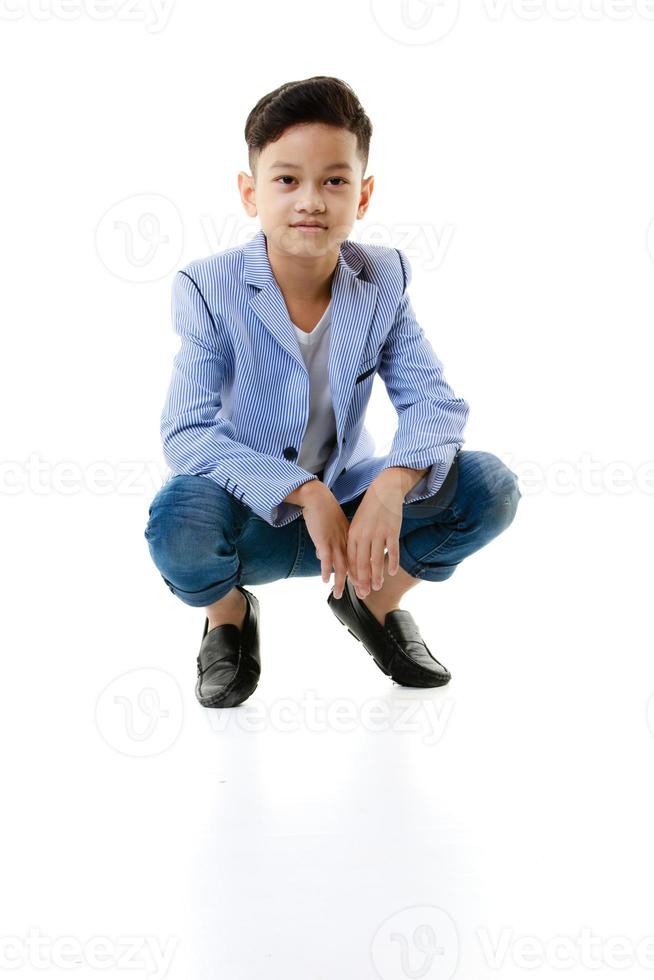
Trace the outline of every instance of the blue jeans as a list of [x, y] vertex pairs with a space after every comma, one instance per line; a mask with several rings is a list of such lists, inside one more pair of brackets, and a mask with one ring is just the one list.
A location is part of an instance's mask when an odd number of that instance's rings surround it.
[[[150, 506], [148, 522], [144, 532], [152, 559], [169, 590], [187, 605], [205, 608], [226, 595], [235, 585], [256, 585], [294, 577], [321, 576], [321, 564], [302, 516], [282, 527], [273, 527], [215, 482], [203, 476], [181, 474], [173, 477], [159, 489]], [[399, 543], [400, 566], [414, 578], [437, 582], [449, 578], [463, 559], [482, 548], [512, 523], [520, 496], [517, 476], [492, 453], [460, 449], [442, 486], [434, 496], [404, 506]], [[365, 494], [340, 505], [350, 522]]]

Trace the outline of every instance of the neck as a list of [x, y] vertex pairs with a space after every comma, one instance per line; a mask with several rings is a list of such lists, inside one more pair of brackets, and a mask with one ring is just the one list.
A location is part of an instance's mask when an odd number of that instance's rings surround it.
[[320, 302], [330, 297], [333, 277], [338, 263], [339, 251], [328, 251], [321, 255], [290, 255], [276, 250], [267, 238], [266, 245], [269, 262], [274, 276], [282, 292], [304, 302]]

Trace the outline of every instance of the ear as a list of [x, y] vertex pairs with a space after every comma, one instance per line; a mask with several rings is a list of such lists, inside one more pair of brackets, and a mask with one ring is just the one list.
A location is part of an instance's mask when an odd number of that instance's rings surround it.
[[246, 174], [243, 170], [237, 175], [238, 190], [247, 215], [254, 218], [257, 214], [255, 184], [253, 176]]
[[362, 187], [357, 214], [357, 218], [363, 218], [369, 206], [374, 186], [374, 176], [372, 175], [362, 180]]

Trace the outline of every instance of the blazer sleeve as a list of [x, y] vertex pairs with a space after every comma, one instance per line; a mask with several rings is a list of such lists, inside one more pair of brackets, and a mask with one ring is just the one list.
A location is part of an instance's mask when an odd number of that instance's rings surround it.
[[281, 526], [291, 522], [303, 509], [282, 499], [306, 481], [318, 478], [291, 461], [259, 452], [238, 440], [231, 420], [219, 416], [226, 360], [218, 326], [195, 282], [185, 271], [178, 271], [172, 283], [172, 311], [173, 329], [181, 337], [181, 345], [174, 358], [171, 378], [160, 420], [160, 430], [165, 460], [174, 474], [206, 475], [253, 510], [260, 517], [273, 526]]
[[430, 467], [429, 472], [405, 495], [404, 502], [409, 503], [434, 495], [442, 486], [455, 456], [465, 442], [463, 434], [469, 413], [469, 404], [462, 398], [456, 396], [444, 377], [442, 364], [417, 321], [407, 290], [412, 275], [409, 260], [403, 251], [396, 249], [404, 277], [404, 288], [393, 324], [382, 349], [382, 359], [378, 370], [398, 415], [398, 426], [384, 468], [396, 466], [420, 469]]

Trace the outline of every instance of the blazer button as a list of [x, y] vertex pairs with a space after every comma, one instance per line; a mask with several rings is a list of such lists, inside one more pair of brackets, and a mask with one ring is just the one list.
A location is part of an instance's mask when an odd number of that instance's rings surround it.
[[283, 452], [284, 457], [288, 460], [292, 460], [296, 459], [298, 455], [298, 451], [295, 447], [289, 446], [284, 449]]

